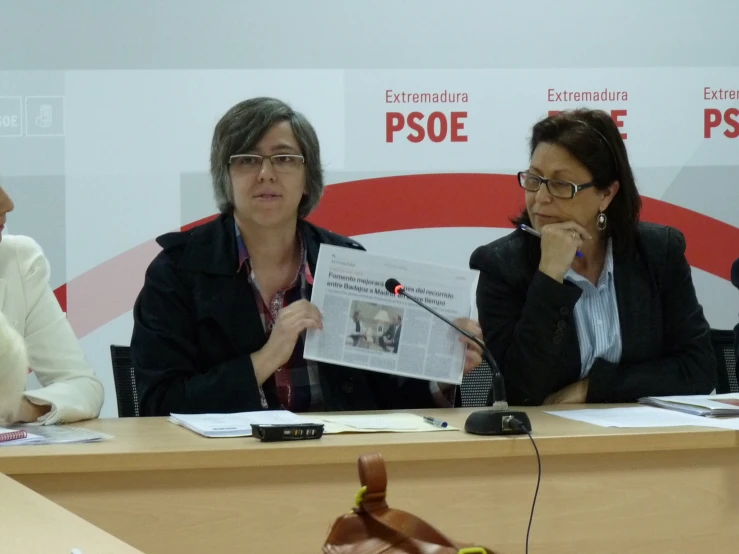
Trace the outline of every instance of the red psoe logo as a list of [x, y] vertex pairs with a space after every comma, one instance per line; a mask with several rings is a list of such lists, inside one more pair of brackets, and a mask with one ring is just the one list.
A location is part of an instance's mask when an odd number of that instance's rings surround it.
[[407, 128], [411, 131], [405, 137], [409, 142], [420, 143], [427, 139], [434, 143], [449, 142], [468, 142], [468, 136], [464, 134], [465, 121], [468, 115], [466, 111], [453, 111], [448, 114], [436, 110], [427, 116], [418, 110], [405, 115], [400, 112], [386, 112], [386, 143], [394, 143], [395, 135]]
[[715, 108], [710, 108], [704, 109], [704, 139], [712, 138], [713, 131], [723, 127], [723, 135], [729, 138], [737, 138], [739, 135], [739, 109], [733, 107], [722, 111]]
[[[612, 119], [618, 128], [624, 128], [624, 119], [628, 114], [627, 109], [615, 109], [609, 111]], [[557, 114], [561, 112], [561, 110], [551, 110], [547, 113], [550, 117]], [[626, 140], [629, 134], [625, 132], [620, 132], [622, 139]]]

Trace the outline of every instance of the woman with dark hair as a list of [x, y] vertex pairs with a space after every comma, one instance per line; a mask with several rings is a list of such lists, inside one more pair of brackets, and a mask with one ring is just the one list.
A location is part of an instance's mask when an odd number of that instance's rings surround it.
[[516, 231], [474, 251], [469, 266], [481, 271], [477, 292], [477, 305], [485, 342], [502, 368], [511, 404], [528, 405], [567, 403], [634, 402], [646, 395], [708, 394], [716, 387], [716, 363], [709, 336], [709, 328], [695, 294], [689, 265], [685, 257], [685, 236], [677, 229], [638, 221], [641, 203], [624, 144], [617, 127], [605, 111], [580, 109], [549, 116], [532, 127], [529, 168], [516, 176], [524, 191], [526, 208], [515, 221]]
[[[321, 243], [363, 250], [357, 242], [308, 223], [305, 219], [317, 205], [324, 189], [318, 137], [308, 119], [277, 98], [252, 98], [234, 106], [217, 122], [212, 139], [210, 162], [215, 197], [222, 215], [215, 220], [188, 231], [167, 234], [156, 239], [163, 249], [147, 269], [145, 283], [134, 307], [134, 327], [131, 348], [142, 414], [152, 416], [179, 413], [234, 412], [284, 408], [296, 412], [389, 409], [452, 406], [459, 400], [455, 387], [304, 360], [303, 342], [306, 329], [322, 329], [322, 316], [310, 299], [318, 253]], [[466, 372], [480, 364], [481, 350], [467, 339]], [[481, 338], [480, 325], [466, 318], [457, 322]]]

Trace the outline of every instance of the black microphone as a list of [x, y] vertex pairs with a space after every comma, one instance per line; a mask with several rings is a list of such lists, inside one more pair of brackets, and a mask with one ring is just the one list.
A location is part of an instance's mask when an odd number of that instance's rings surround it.
[[525, 434], [530, 433], [532, 429], [529, 417], [525, 412], [508, 410], [508, 406], [503, 378], [498, 366], [490, 352], [483, 342], [410, 294], [406, 292], [404, 287], [397, 279], [391, 278], [386, 281], [385, 286], [388, 291], [399, 296], [404, 296], [446, 323], [463, 335], [471, 340], [481, 348], [485, 359], [490, 366], [492, 375], [491, 389], [488, 398], [488, 405], [492, 404], [492, 410], [485, 410], [474, 412], [468, 417], [465, 423], [465, 431], [472, 434], [483, 435]]
[[734, 286], [739, 290], [739, 258], [733, 262], [731, 273], [731, 281]]

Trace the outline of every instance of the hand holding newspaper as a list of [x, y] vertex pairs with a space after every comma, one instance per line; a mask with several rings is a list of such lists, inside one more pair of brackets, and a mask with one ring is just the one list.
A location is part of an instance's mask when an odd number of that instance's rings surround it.
[[323, 330], [307, 330], [304, 357], [313, 360], [402, 376], [455, 384], [462, 382], [466, 346], [460, 342], [458, 332], [406, 298], [396, 296], [385, 289], [385, 281], [390, 278], [398, 279], [408, 291], [451, 320], [461, 317], [470, 317], [479, 273], [475, 271], [412, 261], [323, 244], [320, 249], [314, 279], [311, 302], [317, 306], [323, 316]]

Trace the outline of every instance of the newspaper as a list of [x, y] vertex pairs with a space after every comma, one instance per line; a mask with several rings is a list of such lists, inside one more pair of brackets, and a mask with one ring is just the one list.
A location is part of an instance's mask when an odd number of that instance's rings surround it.
[[323, 244], [320, 249], [314, 279], [311, 301], [323, 315], [323, 330], [307, 330], [304, 354], [306, 359], [414, 378], [460, 385], [463, 375], [465, 349], [458, 332], [407, 298], [387, 292], [385, 282], [392, 277], [402, 283], [406, 291], [450, 320], [471, 315], [479, 272], [373, 254], [364, 251]]

